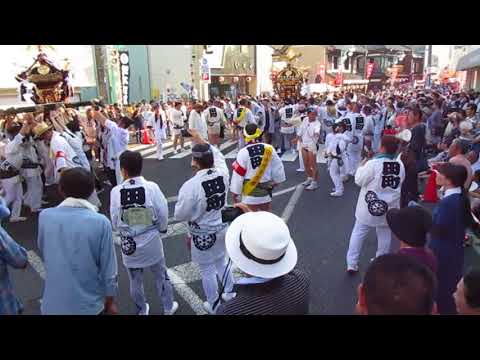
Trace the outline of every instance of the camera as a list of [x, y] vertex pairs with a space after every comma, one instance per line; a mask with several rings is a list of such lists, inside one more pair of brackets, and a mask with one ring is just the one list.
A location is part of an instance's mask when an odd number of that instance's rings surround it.
[[240, 208], [234, 207], [226, 207], [221, 211], [222, 215], [222, 222], [224, 223], [228, 223], [232, 222], [238, 217], [243, 214], [243, 212]]

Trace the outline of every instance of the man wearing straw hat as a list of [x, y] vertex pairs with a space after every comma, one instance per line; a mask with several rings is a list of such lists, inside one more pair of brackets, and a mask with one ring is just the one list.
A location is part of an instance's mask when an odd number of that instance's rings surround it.
[[303, 272], [295, 268], [297, 261], [297, 251], [288, 227], [282, 219], [270, 212], [247, 212], [234, 220], [227, 231], [226, 236], [226, 249], [231, 262], [248, 276], [237, 281], [234, 290], [237, 294], [235, 298], [220, 306], [217, 312], [218, 315], [304, 315], [309, 313], [309, 280]]

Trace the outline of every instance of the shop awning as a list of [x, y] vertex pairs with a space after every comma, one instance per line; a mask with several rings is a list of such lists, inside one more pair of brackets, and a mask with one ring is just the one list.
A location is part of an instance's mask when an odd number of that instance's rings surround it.
[[480, 67], [480, 48], [475, 50], [474, 50], [460, 58], [457, 64], [456, 70], [459, 71], [467, 70], [472, 68], [479, 67]]

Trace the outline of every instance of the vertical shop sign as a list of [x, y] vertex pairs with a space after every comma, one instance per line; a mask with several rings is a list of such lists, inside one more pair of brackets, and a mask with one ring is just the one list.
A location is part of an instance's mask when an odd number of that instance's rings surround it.
[[125, 105], [129, 104], [130, 86], [129, 84], [130, 72], [129, 54], [128, 50], [119, 50], [120, 66], [121, 83], [122, 103]]

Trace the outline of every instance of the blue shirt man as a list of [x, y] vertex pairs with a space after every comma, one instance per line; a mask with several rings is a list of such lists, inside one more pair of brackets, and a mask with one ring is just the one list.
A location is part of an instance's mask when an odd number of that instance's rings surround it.
[[116, 313], [116, 309], [113, 299], [117, 292], [117, 261], [112, 236], [112, 229], [109, 220], [103, 215], [96, 212], [97, 208], [86, 200], [93, 191], [93, 179], [87, 171], [81, 168], [74, 168], [63, 171], [60, 180], [60, 192], [67, 198], [59, 206], [44, 210], [39, 217], [38, 246], [46, 270], [45, 285], [41, 310], [42, 314], [85, 315], [97, 315], [103, 313]]
[[[19, 299], [15, 296], [9, 274], [8, 270], [8, 266], [11, 266], [15, 268], [24, 268], [28, 265], [27, 251], [13, 240], [5, 230], [0, 225], [0, 315], [15, 315], [20, 314], [23, 310], [23, 306]], [[10, 216], [10, 212], [3, 199], [0, 198], [0, 219], [7, 218]]]

